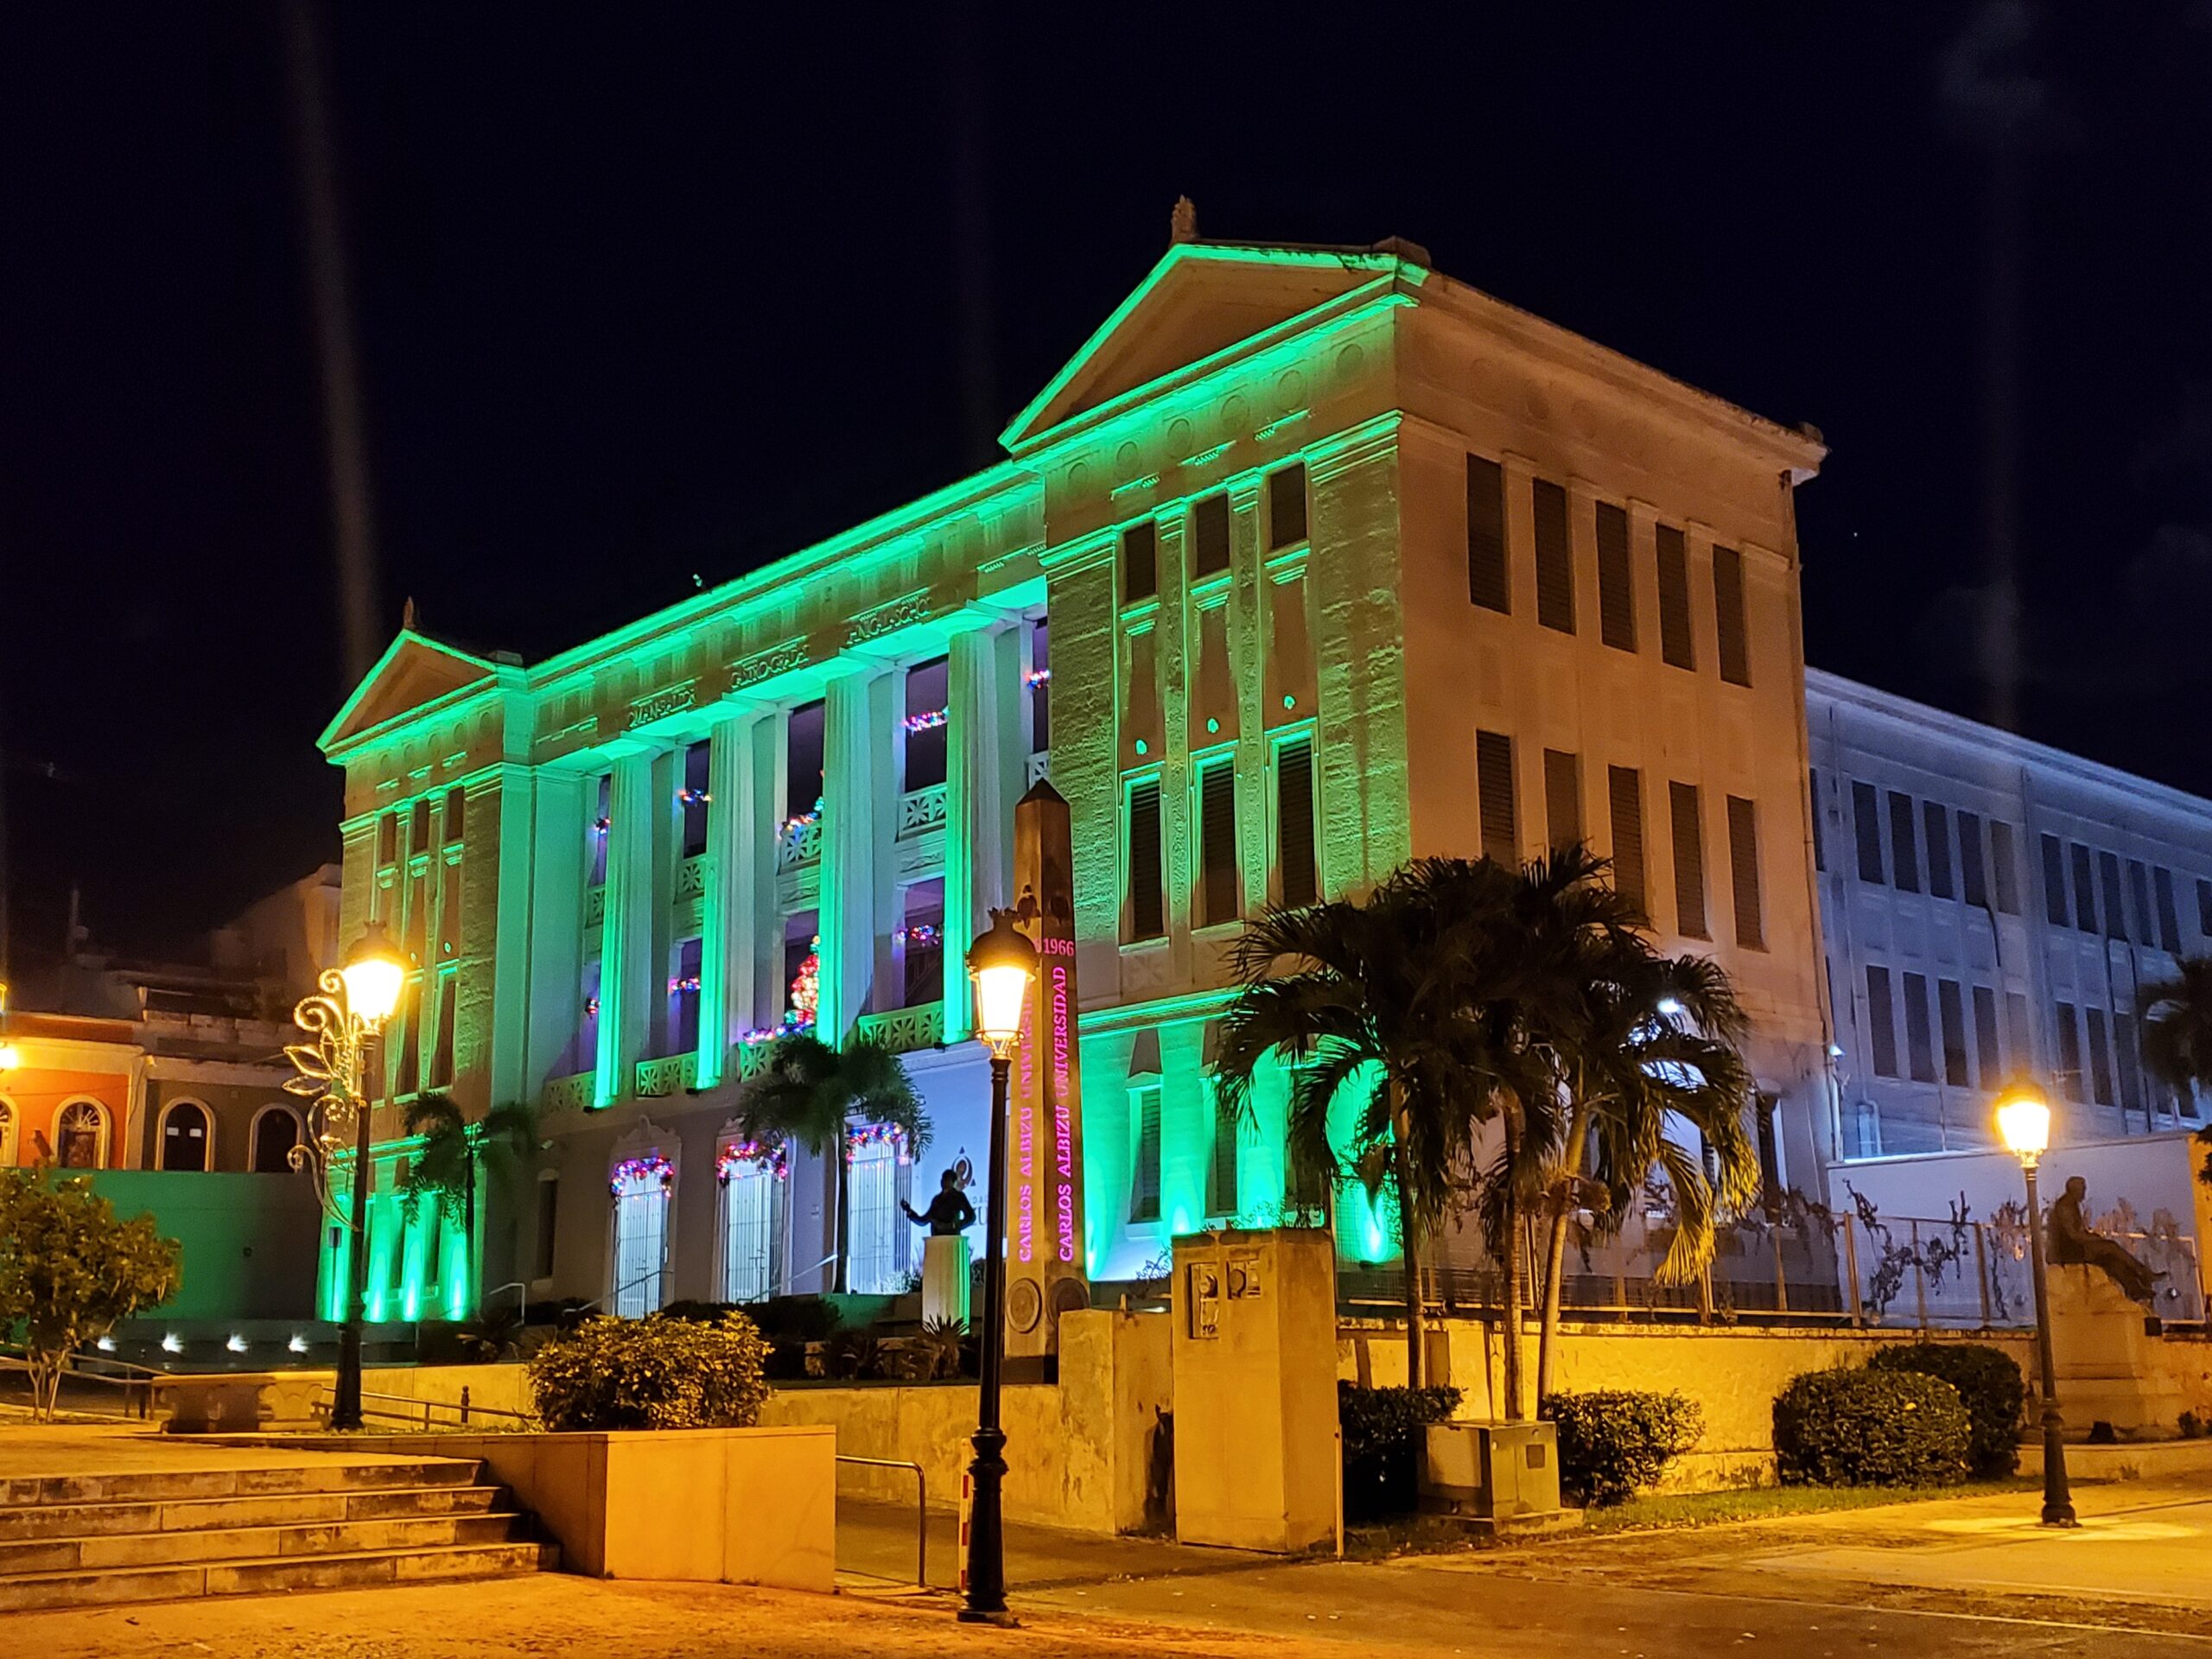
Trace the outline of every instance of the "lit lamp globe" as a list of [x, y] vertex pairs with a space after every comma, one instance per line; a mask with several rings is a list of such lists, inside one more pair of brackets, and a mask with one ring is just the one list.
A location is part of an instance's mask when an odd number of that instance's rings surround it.
[[0, 1040], [0, 1073], [10, 1072], [17, 1069], [22, 1062], [20, 1051], [11, 1043]]
[[372, 921], [340, 968], [339, 974], [345, 985], [349, 1014], [371, 1029], [379, 1028], [397, 1007], [410, 964], [407, 958], [391, 941], [381, 921]]
[[976, 1034], [988, 1046], [995, 1056], [1006, 1058], [1019, 1036], [1028, 996], [1038, 971], [1038, 954], [1033, 944], [1014, 927], [1011, 911], [994, 910], [991, 928], [977, 938], [967, 956], [968, 970], [974, 987]]
[[2026, 1166], [2032, 1168], [2050, 1145], [2050, 1107], [2041, 1091], [2028, 1083], [2014, 1083], [2000, 1095], [1994, 1110], [1999, 1134], [2006, 1147]]

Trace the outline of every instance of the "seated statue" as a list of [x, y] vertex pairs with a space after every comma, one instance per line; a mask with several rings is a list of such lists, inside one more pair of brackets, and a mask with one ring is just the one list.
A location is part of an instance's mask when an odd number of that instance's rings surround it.
[[2130, 1299], [2149, 1306], [2156, 1281], [2165, 1276], [2147, 1268], [2121, 1244], [2094, 1231], [2088, 1224], [2083, 1213], [2087, 1181], [2079, 1175], [2068, 1179], [2062, 1196], [2050, 1204], [2047, 1221], [2048, 1260], [2054, 1265], [2088, 1265], [2101, 1268]]

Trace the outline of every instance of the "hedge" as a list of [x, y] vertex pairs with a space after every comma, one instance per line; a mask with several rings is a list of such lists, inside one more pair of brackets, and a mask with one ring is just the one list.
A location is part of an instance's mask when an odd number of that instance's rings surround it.
[[1942, 1378], [1956, 1389], [1970, 1419], [1972, 1433], [1968, 1458], [1973, 1474], [1980, 1478], [2012, 1476], [2018, 1467], [2019, 1435], [2026, 1391], [2020, 1367], [2005, 1351], [1988, 1345], [1966, 1343], [1921, 1343], [1879, 1350], [1869, 1363], [1872, 1369], [1915, 1372]]
[[769, 1392], [762, 1373], [769, 1349], [749, 1319], [734, 1313], [713, 1324], [656, 1314], [637, 1321], [602, 1316], [590, 1319], [542, 1346], [528, 1361], [527, 1370], [540, 1417], [548, 1431], [751, 1427]]
[[1957, 1389], [1943, 1379], [1908, 1370], [1842, 1368], [1800, 1375], [1777, 1398], [1773, 1410], [1774, 1440], [1781, 1478], [1786, 1483], [1830, 1485], [1935, 1484], [1961, 1481], [1967, 1472], [1973, 1425]]
[[1555, 1422], [1561, 1491], [1580, 1505], [1602, 1507], [1617, 1503], [1659, 1482], [1668, 1462], [1694, 1448], [1703, 1430], [1701, 1408], [1679, 1393], [1637, 1390], [1601, 1390], [1549, 1395], [1540, 1403], [1539, 1415]]
[[1339, 1419], [1342, 1433], [1345, 1514], [1348, 1519], [1366, 1520], [1412, 1511], [1417, 1505], [1420, 1466], [1425, 1449], [1425, 1427], [1447, 1420], [1460, 1402], [1460, 1391], [1453, 1388], [1363, 1388], [1343, 1380], [1338, 1382]]

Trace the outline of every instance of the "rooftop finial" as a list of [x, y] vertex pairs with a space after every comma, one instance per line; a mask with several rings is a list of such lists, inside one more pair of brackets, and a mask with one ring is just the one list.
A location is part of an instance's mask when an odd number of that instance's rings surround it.
[[417, 630], [417, 620], [416, 602], [410, 594], [404, 601], [402, 624], [403, 631], [414, 632]]
[[1194, 242], [1198, 239], [1198, 221], [1196, 206], [1187, 195], [1179, 196], [1173, 211], [1171, 221], [1171, 238], [1173, 243]]

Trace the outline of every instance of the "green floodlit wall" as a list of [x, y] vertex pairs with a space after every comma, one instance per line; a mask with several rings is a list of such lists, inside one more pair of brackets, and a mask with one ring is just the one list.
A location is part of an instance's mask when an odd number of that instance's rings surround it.
[[[396, 1192], [373, 1192], [370, 1199], [366, 1321], [373, 1325], [464, 1319], [474, 1315], [474, 1287], [462, 1230], [457, 1218], [435, 1215], [429, 1205], [422, 1205], [410, 1220]], [[333, 1323], [344, 1320], [343, 1288], [346, 1256], [344, 1231], [327, 1224], [321, 1229], [318, 1278], [314, 1297], [315, 1317]], [[434, 1259], [438, 1279], [433, 1283], [432, 1226], [440, 1231]]]
[[175, 1319], [279, 1319], [312, 1318], [315, 1306], [318, 1208], [312, 1180], [305, 1175], [111, 1170], [91, 1173], [93, 1187], [124, 1219], [150, 1213], [162, 1236], [177, 1239], [183, 1249], [180, 1294], [160, 1311]]

